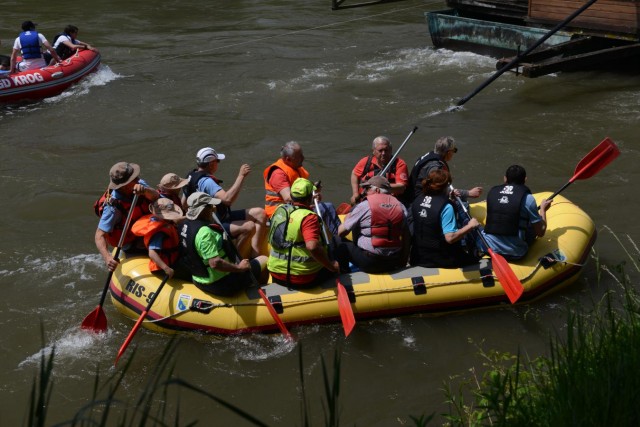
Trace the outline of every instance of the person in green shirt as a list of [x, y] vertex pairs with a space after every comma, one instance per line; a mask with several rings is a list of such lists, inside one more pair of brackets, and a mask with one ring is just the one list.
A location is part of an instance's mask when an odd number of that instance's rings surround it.
[[266, 266], [267, 257], [262, 255], [252, 259], [242, 259], [237, 264], [232, 261], [232, 257], [236, 252], [229, 241], [224, 239], [224, 230], [217, 224], [212, 224], [212, 218], [216, 205], [220, 204], [221, 200], [202, 192], [194, 192], [187, 200], [188, 211], [186, 215], [187, 220], [180, 225], [180, 248], [184, 262], [191, 272], [193, 283], [201, 290], [219, 296], [228, 296], [238, 292], [249, 286], [253, 281], [249, 274], [253, 274], [259, 282]]

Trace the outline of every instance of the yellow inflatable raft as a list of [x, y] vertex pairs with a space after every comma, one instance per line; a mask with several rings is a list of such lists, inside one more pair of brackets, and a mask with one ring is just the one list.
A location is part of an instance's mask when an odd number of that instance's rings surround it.
[[[483, 258], [478, 265], [460, 269], [443, 269], [410, 267], [382, 275], [371, 275], [361, 272], [340, 275], [340, 280], [347, 290], [356, 319], [362, 319], [410, 313], [429, 313], [464, 310], [469, 308], [510, 304], [508, 299], [493, 272], [490, 258]], [[190, 282], [171, 279], [162, 289], [143, 323], [149, 329], [170, 333], [189, 331], [220, 334], [235, 334], [261, 331], [268, 332], [277, 331], [278, 327], [269, 313], [255, 286], [232, 297], [222, 298], [202, 292]], [[562, 196], [557, 196], [547, 214], [548, 227], [545, 236], [534, 243], [525, 258], [509, 265], [524, 287], [524, 292], [518, 303], [531, 302], [576, 280], [596, 238], [595, 224], [586, 213]], [[321, 286], [308, 290], [292, 290], [277, 284], [266, 284], [262, 288], [287, 326], [325, 322], [340, 322], [335, 281], [329, 281]], [[115, 272], [110, 287], [112, 301], [116, 308], [131, 319], [137, 320], [161, 282], [161, 278], [148, 272], [148, 257], [132, 257], [124, 260]], [[485, 203], [471, 204], [471, 214], [483, 223], [486, 210]], [[538, 203], [552, 193], [539, 193], [534, 195]]]

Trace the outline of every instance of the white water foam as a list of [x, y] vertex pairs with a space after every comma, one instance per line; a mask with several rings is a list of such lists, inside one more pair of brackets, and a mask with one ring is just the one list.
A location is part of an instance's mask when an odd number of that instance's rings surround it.
[[496, 60], [490, 57], [479, 55], [469, 52], [456, 52], [445, 49], [428, 48], [414, 48], [394, 50], [381, 53], [371, 60], [357, 62], [354, 66], [348, 63], [326, 63], [314, 68], [305, 68], [301, 70], [302, 74], [287, 81], [280, 80], [266, 82], [267, 87], [271, 90], [314, 91], [326, 89], [334, 85], [336, 81], [347, 80], [370, 83], [384, 81], [403, 73], [428, 74], [439, 72], [449, 73], [453, 72], [468, 73], [471, 68], [479, 71], [468, 78], [472, 80], [483, 79], [491, 75], [494, 69]]
[[89, 93], [91, 87], [104, 86], [110, 82], [123, 77], [124, 76], [114, 73], [106, 64], [101, 64], [95, 72], [90, 74], [79, 82], [63, 92], [59, 95], [45, 99], [44, 102], [49, 103], [56, 103], [66, 98], [84, 95]]
[[109, 330], [105, 333], [98, 334], [75, 327], [66, 331], [57, 339], [37, 352], [29, 356], [24, 360], [18, 364], [18, 368], [33, 366], [37, 366], [44, 354], [45, 359], [50, 356], [51, 351], [55, 349], [55, 360], [59, 363], [61, 359], [81, 359], [90, 358], [87, 353], [95, 353], [92, 357], [96, 357], [104, 351], [102, 349], [107, 346], [106, 342], [110, 340], [112, 334]]

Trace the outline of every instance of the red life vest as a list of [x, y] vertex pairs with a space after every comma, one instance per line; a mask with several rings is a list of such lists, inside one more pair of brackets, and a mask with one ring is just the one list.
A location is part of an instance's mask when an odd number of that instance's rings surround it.
[[[132, 233], [138, 236], [143, 236], [145, 247], [149, 248], [150, 240], [158, 233], [162, 233], [167, 236], [163, 239], [162, 248], [159, 252], [160, 258], [168, 265], [172, 267], [177, 260], [178, 256], [179, 237], [175, 226], [150, 214], [142, 217], [132, 225]], [[152, 272], [162, 270], [154, 261], [150, 259], [149, 264], [149, 268]]]
[[403, 244], [402, 238], [404, 223], [404, 216], [401, 204], [394, 196], [387, 194], [376, 193], [367, 195], [367, 199], [371, 210], [371, 239], [373, 247], [396, 248], [401, 248]]
[[[105, 205], [110, 205], [117, 209], [121, 212], [121, 217], [119, 222], [114, 225], [114, 229], [106, 235], [107, 242], [113, 247], [117, 247], [119, 243], [129, 210], [131, 206], [131, 202], [112, 198], [112, 190], [107, 190], [94, 204], [94, 209], [97, 216], [101, 218]], [[139, 198], [131, 217], [131, 223], [133, 223], [138, 219], [149, 212], [149, 202], [144, 198]], [[123, 245], [130, 243], [135, 239], [135, 235], [129, 230], [124, 238]]]

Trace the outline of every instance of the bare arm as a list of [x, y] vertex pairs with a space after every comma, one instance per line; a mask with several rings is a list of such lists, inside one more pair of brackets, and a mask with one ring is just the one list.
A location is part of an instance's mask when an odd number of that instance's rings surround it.
[[136, 184], [133, 190], [135, 194], [139, 194], [141, 195], [151, 202], [157, 201], [160, 196], [160, 195], [157, 190], [153, 189], [154, 188], [144, 186], [141, 184]]
[[52, 56], [57, 62], [61, 62], [61, 59], [55, 50], [48, 41], [43, 43], [43, 44]]
[[279, 192], [280, 196], [281, 196], [285, 203], [293, 203], [293, 200], [291, 196], [291, 188], [289, 187], [284, 187], [286, 188], [282, 188]]
[[458, 241], [464, 237], [468, 233], [474, 229], [479, 225], [478, 221], [473, 217], [465, 226], [459, 229], [453, 233], [446, 233], [444, 236], [447, 243], [452, 244]]
[[239, 173], [233, 185], [227, 190], [221, 190], [217, 192], [214, 196], [217, 198], [221, 199], [224, 204], [228, 206], [234, 203], [238, 196], [244, 180], [247, 175], [251, 172], [251, 167], [247, 164], [243, 164], [240, 168]]
[[172, 278], [174, 274], [174, 270], [163, 261], [160, 255], [157, 251], [153, 249], [149, 249], [148, 254], [149, 254], [149, 258], [157, 264], [165, 273], [169, 278]]
[[220, 257], [209, 258], [208, 263], [210, 267], [219, 271], [228, 272], [244, 272], [249, 271], [251, 267], [248, 259], [244, 259], [237, 264], [234, 264]]
[[13, 73], [17, 71], [16, 68], [16, 66], [18, 51], [17, 49], [13, 49], [12, 52], [10, 60], [10, 73]]
[[95, 242], [96, 246], [106, 265], [109, 271], [114, 271], [119, 263], [112, 255], [108, 248], [108, 243], [106, 237], [107, 233], [97, 227], [95, 235]]
[[351, 201], [352, 204], [355, 203], [357, 198], [359, 194], [359, 184], [360, 182], [359, 177], [352, 172], [351, 175], [350, 180], [352, 192]]
[[331, 261], [327, 255], [323, 247], [319, 241], [315, 240], [305, 241], [305, 246], [312, 256], [317, 261], [321, 264], [327, 269], [332, 272], [339, 272], [339, 265], [337, 261]]
[[537, 237], [543, 237], [546, 231], [547, 224], [546, 215], [547, 209], [551, 206], [552, 201], [546, 199], [541, 202], [539, 209], [540, 214], [542, 221], [532, 224], [535, 233]]

